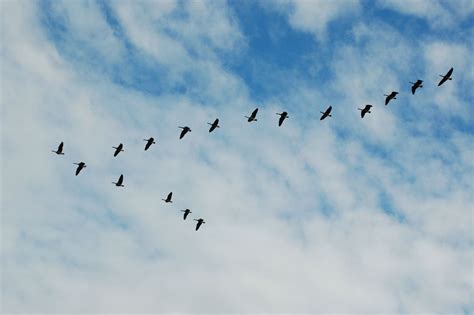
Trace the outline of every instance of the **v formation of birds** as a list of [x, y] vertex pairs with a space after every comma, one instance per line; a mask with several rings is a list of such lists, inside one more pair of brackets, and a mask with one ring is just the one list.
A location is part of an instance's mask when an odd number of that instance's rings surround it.
[[[438, 83], [439, 87], [447, 81], [452, 79], [453, 68], [450, 68], [448, 72], [444, 75], [439, 75], [443, 78]], [[418, 79], [416, 82], [409, 82], [412, 84], [411, 91], [414, 96], [417, 89], [423, 87], [423, 81]], [[389, 94], [384, 94], [385, 98], [385, 106], [389, 104], [390, 101], [395, 99], [399, 92], [393, 91]], [[374, 106], [370, 104], [366, 104], [363, 108], [358, 108], [361, 112], [361, 118], [364, 118], [366, 114], [371, 113], [371, 108]], [[285, 119], [289, 117], [288, 112], [284, 111], [281, 113], [275, 113], [281, 117], [278, 120], [278, 126], [281, 127]], [[250, 116], [244, 116], [248, 122], [253, 122], [257, 121], [258, 107], [251, 114]], [[82, 161], [78, 163], [74, 163], [77, 167], [75, 172], [75, 176], [79, 175], [82, 169], [86, 168], [87, 165]], [[330, 106], [323, 112], [319, 112], [323, 115], [320, 118], [321, 121], [328, 117], [331, 117], [332, 106]], [[179, 139], [182, 139], [187, 133], [192, 131], [189, 126], [180, 127], [181, 131]], [[220, 128], [219, 123], [219, 119], [215, 119], [214, 123], [208, 123], [210, 126], [209, 133], [213, 132], [216, 128]], [[153, 137], [148, 138], [150, 139], [142, 139], [146, 142], [144, 150], [147, 151], [151, 145], [156, 143]], [[64, 155], [64, 144], [62, 141], [56, 150], [51, 150], [58, 155]], [[116, 147], [111, 147], [115, 149], [114, 154], [115, 158], [120, 152], [124, 152], [122, 142]], [[124, 176], [121, 174], [116, 182], [111, 182], [118, 187], [123, 187]], [[197, 232], [202, 224], [207, 223], [201, 218], [193, 220], [197, 221], [195, 229]], [[161, 199], [166, 203], [172, 203], [172, 192], [170, 192], [165, 199]], [[183, 215], [183, 220], [186, 220], [187, 216], [192, 212], [190, 209], [180, 210], [185, 213]]]

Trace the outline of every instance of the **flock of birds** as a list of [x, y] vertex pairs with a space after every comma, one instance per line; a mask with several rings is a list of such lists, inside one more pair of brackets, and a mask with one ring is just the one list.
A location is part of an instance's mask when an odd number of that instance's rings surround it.
[[[444, 75], [440, 75], [442, 78], [437, 85], [440, 86], [447, 81], [452, 79], [453, 68], [450, 68], [448, 72]], [[410, 82], [412, 85], [411, 89], [413, 96], [417, 89], [423, 87], [423, 81], [418, 79], [416, 82]], [[374, 105], [368, 104], [363, 108], [358, 108], [361, 112], [361, 119], [368, 113], [371, 113], [371, 109]], [[391, 100], [395, 99], [399, 92], [393, 91], [389, 94], [383, 94], [386, 96], [385, 105], [388, 105]], [[285, 119], [289, 117], [288, 112], [284, 111], [281, 113], [275, 113], [280, 116], [278, 122], [278, 126], [282, 126]], [[248, 122], [253, 122], [257, 120], [258, 107], [251, 114], [250, 116], [244, 116]], [[323, 115], [320, 118], [321, 121], [328, 117], [331, 117], [332, 106], [330, 106], [323, 112], [319, 112]], [[78, 163], [74, 163], [77, 167], [75, 173], [76, 177], [80, 172], [87, 166], [83, 161]], [[181, 131], [179, 139], [182, 139], [187, 133], [192, 131], [189, 126], [180, 127]], [[156, 143], [153, 137], [148, 138], [150, 139], [142, 139], [147, 142], [143, 150], [147, 151], [151, 145]], [[210, 126], [209, 133], [220, 127], [219, 124], [219, 119], [215, 119], [214, 123], [208, 123]], [[59, 155], [64, 155], [63, 149], [65, 143], [61, 142], [56, 150], [51, 151]], [[122, 142], [116, 147], [111, 147], [115, 149], [113, 156], [116, 157], [120, 152], [124, 152]], [[118, 187], [123, 187], [124, 177], [122, 173], [116, 182], [111, 182]], [[200, 217], [199, 219], [193, 219], [197, 222], [195, 230], [198, 231], [201, 225], [206, 222]], [[172, 192], [170, 192], [165, 199], [161, 199], [166, 203], [172, 203]], [[186, 220], [187, 216], [192, 212], [190, 209], [180, 210], [184, 212], [183, 219]]]

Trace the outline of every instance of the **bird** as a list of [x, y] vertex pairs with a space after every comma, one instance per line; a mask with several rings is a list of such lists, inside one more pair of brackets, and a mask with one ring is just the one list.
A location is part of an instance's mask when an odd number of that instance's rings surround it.
[[277, 113], [275, 114], [280, 115], [279, 121], [278, 122], [278, 126], [281, 126], [285, 119], [288, 118], [289, 118], [288, 113], [285, 111], [281, 112], [283, 113]]
[[121, 151], [125, 151], [123, 149], [123, 144], [121, 143], [116, 147], [112, 147], [115, 149], [116, 149], [114, 153], [114, 157], [116, 157]]
[[364, 117], [366, 113], [371, 113], [371, 107], [373, 107], [372, 105], [368, 104], [363, 108], [364, 109], [358, 108], [358, 110], [361, 110], [361, 118], [365, 118]]
[[248, 122], [257, 121], [256, 117], [258, 110], [258, 108], [256, 108], [252, 113], [250, 116], [249, 118], [249, 116], [245, 116], [245, 118], [248, 118]]
[[63, 150], [64, 144], [65, 143], [61, 142], [58, 147], [56, 151], [52, 150], [52, 152], [56, 153], [58, 155], [64, 155]]
[[74, 163], [72, 164], [78, 165], [78, 166], [75, 173], [76, 177], [79, 174], [82, 169], [86, 167], [86, 164], [83, 162], [79, 162], [81, 163]]
[[183, 220], [187, 220], [186, 219], [190, 212], [191, 213], [193, 212], [189, 209], [184, 209], [186, 210], [181, 210], [183, 213], [184, 211]]
[[150, 139], [143, 139], [143, 141], [147, 141], [146, 145], [145, 146], [144, 150], [147, 151], [152, 144], [155, 144], [154, 138], [152, 137], [148, 138]]
[[385, 103], [385, 105], [389, 105], [388, 104], [392, 99], [396, 99], [396, 97], [398, 93], [399, 92], [393, 91], [388, 95], [383, 94], [385, 95], [383, 96], [386, 96]]
[[172, 192], [170, 192], [167, 196], [167, 198], [165, 199], [161, 199], [167, 203], [172, 203], [171, 197], [172, 199]]
[[438, 84], [438, 86], [440, 86], [448, 80], [452, 80], [451, 76], [453, 72], [453, 68], [451, 67], [449, 71], [443, 76], [444, 75], [440, 75], [442, 78]]
[[320, 120], [324, 120], [325, 118], [329, 116], [330, 117], [332, 117], [331, 113], [330, 115], [332, 108], [332, 106], [329, 106], [326, 110], [325, 112], [321, 112], [321, 111], [319, 112], [323, 114], [320, 119]]
[[207, 223], [201, 218], [199, 219], [193, 219], [198, 222], [196, 226], [196, 229], [194, 230], [198, 231], [198, 230], [203, 223]]
[[411, 82], [409, 83], [413, 84], [412, 88], [411, 89], [413, 95], [414, 95], [417, 88], [421, 88], [424, 86], [422, 85], [423, 81], [421, 80], [417, 80], [415, 83]]
[[183, 127], [178, 127], [182, 129], [182, 131], [180, 135], [180, 139], [182, 139], [185, 135], [187, 132], [191, 132], [192, 130], [187, 126]]
[[220, 128], [219, 124], [218, 126], [219, 120], [220, 119], [214, 119], [216, 120], [212, 123], [207, 123], [212, 126], [210, 127], [209, 132], [209, 133], [213, 131], [216, 128]]
[[124, 187], [123, 183], [122, 185], [123, 181], [123, 174], [121, 174], [117, 182], [115, 183], [116, 182], [111, 182], [116, 185], [114, 186], [120, 187]]

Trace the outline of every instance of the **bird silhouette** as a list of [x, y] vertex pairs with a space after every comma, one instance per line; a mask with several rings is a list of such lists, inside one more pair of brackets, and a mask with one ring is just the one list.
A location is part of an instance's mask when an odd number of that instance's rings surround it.
[[396, 99], [396, 97], [398, 93], [399, 92], [393, 91], [388, 95], [383, 94], [385, 95], [383, 96], [386, 96], [385, 103], [385, 105], [389, 105], [388, 104], [392, 99]]
[[121, 151], [125, 151], [123, 149], [123, 144], [121, 143], [116, 147], [112, 147], [115, 149], [116, 149], [114, 153], [114, 157], [116, 157]]
[[86, 164], [83, 162], [79, 162], [81, 163], [74, 163], [72, 164], [78, 165], [78, 166], [75, 173], [76, 176], [80, 173], [82, 169], [86, 167]]
[[167, 198], [165, 199], [161, 199], [167, 203], [172, 203], [172, 192], [170, 192], [167, 196]]
[[123, 181], [123, 174], [121, 174], [117, 182], [111, 182], [116, 185], [114, 186], [120, 187], [124, 187], [123, 183], [122, 185]]
[[189, 209], [184, 209], [186, 210], [181, 210], [183, 213], [184, 211], [183, 220], [186, 220], [187, 216], [191, 213], [193, 212]]
[[143, 141], [147, 141], [147, 142], [144, 149], [146, 152], [149, 149], [152, 144], [155, 144], [154, 138], [152, 137], [148, 138], [150, 139], [143, 139]]
[[194, 230], [198, 231], [201, 225], [205, 223], [207, 223], [201, 218], [199, 219], [193, 219], [198, 222], [196, 226], [196, 229]]
[[360, 108], [357, 109], [361, 111], [361, 118], [365, 118], [364, 117], [366, 113], [371, 113], [371, 107], [373, 107], [372, 105], [368, 104], [362, 109]]
[[278, 122], [278, 126], [281, 126], [285, 119], [288, 118], [289, 118], [288, 113], [285, 111], [281, 112], [283, 113], [277, 113], [275, 114], [280, 115], [279, 121]]
[[320, 118], [321, 121], [325, 119], [325, 118], [329, 116], [330, 117], [332, 117], [331, 113], [332, 109], [332, 106], [329, 106], [326, 110], [325, 112], [321, 112], [321, 111], [319, 112], [323, 114]]
[[58, 147], [56, 151], [52, 150], [52, 152], [56, 153], [58, 155], [64, 155], [63, 150], [64, 144], [65, 143], [61, 142]]
[[453, 68], [451, 67], [447, 73], [443, 76], [444, 75], [440, 75], [442, 78], [438, 84], [438, 86], [440, 86], [448, 80], [452, 80], [451, 76], [453, 72]]
[[219, 119], [214, 119], [216, 120], [212, 123], [207, 123], [212, 126], [210, 127], [209, 132], [209, 133], [213, 131], [214, 129], [219, 128], [221, 127], [217, 124], [219, 124]]
[[193, 131], [187, 126], [183, 127], [178, 127], [182, 129], [182, 131], [180, 135], [180, 139], [182, 139], [185, 135], [187, 133]]
[[257, 121], [256, 117], [258, 110], [258, 108], [257, 108], [251, 113], [250, 117], [248, 116], [246, 116], [244, 117], [248, 119], [248, 122]]
[[416, 90], [419, 88], [422, 88], [423, 87], [422, 83], [424, 82], [421, 80], [417, 80], [415, 83], [411, 82], [409, 83], [413, 84], [411, 88], [412, 94], [414, 95]]

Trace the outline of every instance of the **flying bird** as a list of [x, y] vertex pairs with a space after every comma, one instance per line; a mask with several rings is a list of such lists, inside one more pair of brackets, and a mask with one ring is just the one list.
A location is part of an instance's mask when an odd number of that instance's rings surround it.
[[396, 97], [398, 93], [399, 92], [393, 91], [388, 95], [383, 94], [385, 95], [383, 96], [386, 96], [385, 103], [385, 105], [389, 105], [388, 104], [392, 99], [396, 99]]
[[449, 71], [443, 76], [444, 75], [440, 75], [442, 78], [438, 84], [438, 86], [440, 86], [448, 80], [452, 80], [451, 76], [453, 72], [453, 68], [451, 67]]
[[172, 199], [172, 192], [170, 192], [167, 196], [167, 198], [165, 199], [161, 199], [167, 203], [172, 203], [171, 197]]
[[319, 112], [323, 114], [320, 118], [320, 120], [324, 120], [325, 118], [329, 116], [330, 117], [332, 117], [331, 113], [332, 109], [332, 106], [329, 106], [326, 110], [325, 112], [321, 112], [321, 111]]
[[275, 114], [280, 115], [279, 121], [278, 122], [278, 126], [281, 126], [285, 119], [288, 118], [289, 118], [288, 113], [285, 111], [281, 112], [283, 113], [277, 113]]
[[114, 186], [120, 187], [124, 187], [123, 182], [123, 174], [121, 174], [117, 182], [111, 182], [116, 185]]
[[364, 117], [366, 113], [371, 113], [371, 107], [373, 107], [372, 105], [368, 104], [363, 108], [364, 109], [358, 108], [358, 110], [361, 110], [361, 118], [365, 118]]
[[52, 152], [56, 153], [58, 155], [64, 155], [63, 150], [64, 143], [62, 142], [61, 142], [58, 147], [56, 151], [52, 150]]
[[190, 212], [191, 213], [192, 213], [190, 209], [184, 209], [186, 210], [181, 210], [183, 213], [184, 211], [183, 220], [187, 220], [186, 219]]
[[182, 131], [180, 135], [180, 139], [182, 139], [185, 135], [187, 133], [193, 131], [187, 126], [183, 127], [178, 127], [182, 129]]
[[248, 122], [257, 121], [256, 117], [258, 110], [258, 108], [256, 108], [252, 113], [250, 116], [250, 117], [248, 116], [246, 116], [244, 117], [248, 119]]
[[149, 149], [152, 144], [155, 144], [154, 138], [152, 137], [148, 138], [150, 139], [143, 139], [144, 141], [148, 141], [147, 142], [144, 149], [146, 152]]
[[79, 162], [81, 163], [74, 163], [75, 165], [79, 165], [78, 166], [75, 173], [76, 177], [79, 174], [82, 169], [86, 167], [86, 164], [83, 162]]
[[196, 229], [194, 230], [198, 231], [198, 230], [203, 223], [205, 223], [205, 221], [201, 218], [199, 219], [193, 219], [198, 222], [196, 226]]
[[214, 119], [216, 120], [212, 123], [207, 123], [212, 126], [210, 127], [209, 132], [209, 133], [213, 131], [214, 129], [219, 128], [221, 127], [217, 124], [219, 124], [219, 119]]
[[123, 149], [123, 144], [121, 143], [116, 147], [112, 147], [115, 149], [116, 149], [114, 153], [114, 157], [116, 157], [121, 151], [125, 151]]
[[411, 89], [413, 95], [414, 95], [417, 88], [421, 88], [424, 86], [422, 85], [423, 81], [421, 80], [417, 80], [415, 83], [411, 82], [409, 83], [413, 84], [412, 88]]

